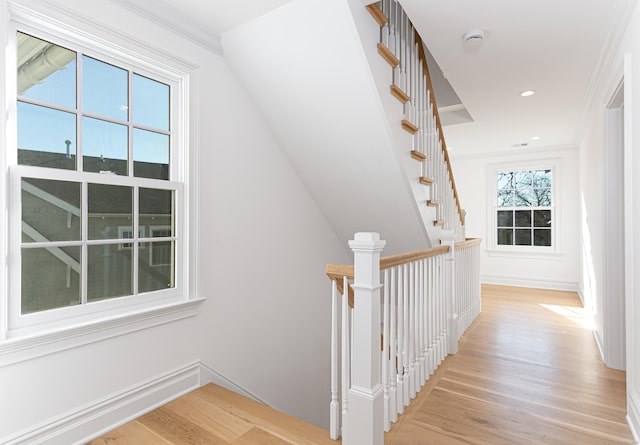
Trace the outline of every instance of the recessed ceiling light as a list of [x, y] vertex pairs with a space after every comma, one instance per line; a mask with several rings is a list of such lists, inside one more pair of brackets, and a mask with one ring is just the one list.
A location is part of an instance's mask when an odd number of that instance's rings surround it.
[[535, 94], [535, 90], [526, 90], [519, 93], [521, 97], [527, 97], [531, 96]]
[[536, 141], [541, 139], [540, 138], [539, 136], [535, 136], [531, 138], [532, 141]]

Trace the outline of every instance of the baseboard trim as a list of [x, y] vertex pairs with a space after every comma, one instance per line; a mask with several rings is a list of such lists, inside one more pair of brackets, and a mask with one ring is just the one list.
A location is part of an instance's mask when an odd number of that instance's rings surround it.
[[597, 346], [599, 351], [602, 362], [606, 364], [604, 350], [602, 341], [601, 337], [599, 333], [595, 328], [592, 332]]
[[261, 399], [257, 396], [210, 367], [200, 362], [200, 367], [201, 385], [204, 385], [208, 383], [213, 383], [222, 387], [228, 389], [267, 406], [271, 406], [270, 404]]
[[492, 275], [481, 275], [481, 282], [484, 284], [489, 284], [509, 286], [534, 288], [563, 291], [578, 292], [578, 282], [560, 281], [538, 280], [508, 276]]
[[0, 443], [7, 445], [36, 445], [41, 444], [54, 445], [83, 444], [131, 420], [199, 387], [200, 383], [200, 361], [195, 361], [107, 397], [37, 425], [8, 437], [0, 438]]
[[640, 404], [637, 398], [634, 393], [628, 392], [627, 395], [627, 415], [626, 419], [631, 431], [635, 443], [640, 443], [640, 438], [639, 434], [640, 430]]

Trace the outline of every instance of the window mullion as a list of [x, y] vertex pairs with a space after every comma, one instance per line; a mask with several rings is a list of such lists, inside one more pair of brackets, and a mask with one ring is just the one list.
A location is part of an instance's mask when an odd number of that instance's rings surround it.
[[[134, 177], [134, 169], [133, 146], [133, 115], [134, 111], [133, 96], [133, 72], [129, 70], [128, 73], [128, 114], [127, 118], [128, 134], [128, 177]], [[134, 232], [134, 236], [135, 234], [138, 232]]]
[[132, 295], [138, 295], [138, 279], [139, 275], [138, 271], [139, 263], [139, 249], [140, 245], [139, 236], [139, 186], [134, 186], [133, 193], [134, 193], [133, 200], [133, 229], [132, 238], [134, 239], [133, 243], [132, 258]]
[[77, 109], [76, 120], [76, 135], [77, 139], [76, 144], [76, 170], [82, 172], [84, 169], [82, 135], [83, 134], [82, 127], [82, 120], [83, 98], [82, 94], [83, 66], [82, 62], [83, 58], [81, 53], [77, 52], [76, 68], [77, 72], [76, 79], [76, 105]]
[[82, 217], [81, 228], [82, 250], [81, 255], [81, 270], [82, 272], [80, 277], [81, 299], [81, 304], [86, 305], [88, 300], [87, 296], [88, 292], [87, 288], [88, 284], [88, 246], [87, 242], [88, 238], [88, 181], [82, 181], [81, 206], [81, 213]]

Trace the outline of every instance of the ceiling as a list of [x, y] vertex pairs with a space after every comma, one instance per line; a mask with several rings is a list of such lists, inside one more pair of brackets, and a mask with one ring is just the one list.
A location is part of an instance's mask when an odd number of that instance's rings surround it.
[[[445, 126], [445, 138], [453, 156], [470, 155], [566, 147], [576, 145], [584, 112], [600, 67], [621, 23], [636, 0], [539, 0], [535, 1], [515, 0], [402, 0], [403, 5], [443, 73], [473, 121]], [[156, 14], [169, 11], [183, 23], [191, 23], [194, 27], [218, 35], [284, 4], [291, 0], [113, 0], [119, 3], [130, 3]], [[473, 28], [481, 28], [485, 34], [484, 42], [479, 46], [469, 47], [464, 45], [462, 35]], [[520, 97], [519, 92], [531, 89], [537, 93], [530, 97]]]

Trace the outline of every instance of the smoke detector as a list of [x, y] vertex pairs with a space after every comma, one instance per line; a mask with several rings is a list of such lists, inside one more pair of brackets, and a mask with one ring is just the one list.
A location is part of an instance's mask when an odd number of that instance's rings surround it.
[[463, 37], [463, 40], [466, 45], [470, 45], [474, 46], [481, 45], [483, 42], [485, 35], [483, 30], [479, 28], [475, 28], [466, 32]]

